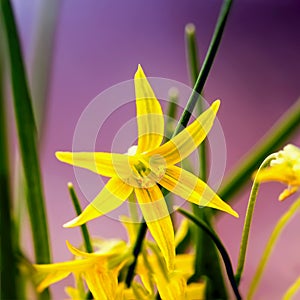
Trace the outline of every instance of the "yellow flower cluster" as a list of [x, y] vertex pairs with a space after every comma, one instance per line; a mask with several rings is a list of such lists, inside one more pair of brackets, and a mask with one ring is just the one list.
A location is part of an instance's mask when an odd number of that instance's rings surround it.
[[[100, 250], [90, 254], [76, 249], [67, 242], [67, 246], [76, 259], [74, 261], [47, 265], [35, 265], [37, 272], [36, 281], [38, 285], [38, 290], [42, 290], [51, 284], [60, 280], [73, 273], [77, 282], [84, 280], [95, 299], [155, 299], [157, 289], [162, 299], [202, 299], [204, 284], [187, 285], [188, 271], [192, 259], [191, 255], [175, 256], [174, 230], [166, 203], [159, 185], [175, 194], [197, 205], [206, 206], [224, 211], [237, 217], [237, 213], [216, 194], [208, 185], [193, 174], [176, 165], [191, 154], [205, 138], [213, 125], [220, 103], [219, 99], [214, 103], [186, 128], [170, 140], [163, 144], [164, 132], [164, 118], [161, 107], [140, 65], [134, 77], [138, 132], [138, 145], [130, 148], [127, 154], [96, 152], [57, 152], [56, 157], [61, 161], [79, 167], [84, 168], [101, 175], [111, 178], [106, 185], [96, 197], [79, 216], [66, 223], [63, 227], [72, 227], [82, 225], [88, 221], [101, 216], [116, 208], [133, 195], [140, 207], [149, 231], [157, 244], [152, 245], [150, 250], [145, 248], [139, 257], [136, 272], [140, 277], [142, 283], [134, 282], [128, 290], [124, 283], [119, 283], [120, 271], [132, 261], [132, 248], [120, 240], [101, 244]], [[74, 297], [83, 297], [85, 292], [82, 288], [68, 288], [68, 293]]]

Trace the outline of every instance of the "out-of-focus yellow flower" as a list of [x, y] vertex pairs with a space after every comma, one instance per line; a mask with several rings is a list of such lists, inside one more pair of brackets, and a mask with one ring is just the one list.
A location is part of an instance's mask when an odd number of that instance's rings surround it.
[[259, 182], [274, 181], [278, 181], [283, 183], [288, 186], [279, 196], [280, 202], [296, 192], [300, 187], [300, 148], [290, 144], [286, 146], [282, 150], [277, 153], [277, 157], [270, 162], [270, 167], [260, 170], [257, 174], [256, 180]]
[[205, 138], [212, 126], [221, 101], [216, 101], [190, 125], [169, 141], [161, 146], [164, 136], [164, 118], [161, 107], [140, 65], [134, 77], [136, 97], [136, 102], [138, 133], [138, 145], [130, 148], [127, 154], [120, 154], [97, 152], [57, 152], [56, 156], [60, 161], [90, 170], [103, 176], [112, 177], [93, 201], [79, 216], [64, 225], [66, 227], [72, 227], [80, 225], [90, 220], [105, 214], [119, 206], [134, 192], [150, 232], [160, 248], [166, 260], [168, 268], [172, 269], [174, 264], [175, 249], [173, 228], [166, 203], [158, 184], [177, 195], [197, 205], [206, 206], [222, 210], [235, 216], [239, 216], [229, 205], [222, 201], [219, 197], [209, 186], [194, 175], [175, 165], [193, 152]]
[[173, 270], [168, 270], [161, 254], [155, 248], [155, 244], [150, 247], [153, 251], [152, 255], [144, 249], [142, 256], [140, 256], [138, 261], [137, 272], [150, 295], [155, 295], [156, 292], [155, 287], [156, 287], [161, 298], [166, 300], [171, 299], [183, 299], [188, 300], [201, 299], [205, 299], [205, 282], [189, 284], [187, 284], [188, 277], [189, 279], [194, 271], [194, 262], [195, 256], [191, 254], [183, 254], [175, 256], [175, 266]]
[[[65, 278], [72, 273], [73, 273], [77, 282], [83, 279], [92, 293], [95, 299], [116, 299], [118, 284], [118, 279], [119, 271], [131, 258], [130, 252], [125, 242], [117, 240], [113, 240], [109, 241], [103, 242], [101, 247], [96, 253], [86, 253], [74, 247], [67, 241], [67, 246], [70, 252], [74, 255], [76, 259], [72, 261], [49, 264], [35, 264], [34, 267], [36, 271], [34, 275], [34, 279], [37, 285], [37, 290], [41, 292], [50, 285], [59, 281]], [[82, 288], [68, 288], [67, 293], [72, 297], [82, 296], [83, 292]]]

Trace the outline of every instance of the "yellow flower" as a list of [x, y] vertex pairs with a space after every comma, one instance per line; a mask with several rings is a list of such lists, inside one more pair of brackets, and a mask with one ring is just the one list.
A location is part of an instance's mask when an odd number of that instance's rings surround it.
[[151, 296], [156, 294], [154, 286], [156, 286], [162, 300], [163, 299], [184, 299], [189, 300], [200, 299], [204, 299], [205, 286], [204, 282], [187, 285], [188, 278], [190, 278], [194, 271], [194, 262], [195, 256], [192, 254], [186, 254], [176, 255], [174, 270], [168, 270], [164, 260], [161, 254], [155, 246], [148, 242], [148, 244], [153, 252], [150, 254], [144, 247], [142, 255], [139, 258], [137, 268], [137, 273], [140, 277], [145, 287]]
[[293, 145], [289, 144], [282, 150], [277, 153], [277, 157], [270, 162], [270, 167], [260, 170], [257, 174], [257, 181], [261, 182], [272, 181], [278, 181], [283, 183], [288, 186], [279, 196], [279, 200], [281, 201], [285, 199], [289, 196], [295, 193], [300, 187], [300, 149]]
[[166, 203], [158, 184], [177, 195], [197, 205], [207, 206], [225, 211], [235, 216], [239, 216], [231, 207], [220, 199], [208, 185], [191, 173], [184, 170], [176, 165], [193, 152], [204, 139], [212, 126], [221, 101], [216, 101], [190, 125], [169, 141], [161, 146], [164, 136], [164, 119], [161, 107], [140, 65], [134, 77], [135, 88], [138, 132], [138, 145], [130, 148], [127, 154], [123, 154], [96, 152], [57, 152], [56, 156], [60, 161], [90, 170], [103, 176], [112, 177], [106, 185], [87, 208], [77, 217], [64, 225], [66, 227], [72, 227], [80, 225], [90, 220], [105, 214], [119, 206], [134, 192], [149, 230], [163, 253], [169, 268], [173, 267], [175, 253], [173, 228]]
[[[99, 251], [92, 253], [86, 253], [75, 248], [67, 241], [67, 246], [70, 252], [77, 258], [72, 261], [49, 264], [35, 264], [34, 267], [36, 271], [34, 278], [37, 285], [37, 290], [41, 292], [50, 285], [63, 279], [73, 273], [77, 282], [82, 279], [84, 279], [89, 289], [92, 293], [95, 299], [115, 299], [117, 291], [119, 270], [132, 258], [125, 242], [117, 240], [110, 240], [112, 241], [103, 242]], [[82, 293], [82, 289], [78, 289], [68, 288], [67, 291], [73, 297]]]

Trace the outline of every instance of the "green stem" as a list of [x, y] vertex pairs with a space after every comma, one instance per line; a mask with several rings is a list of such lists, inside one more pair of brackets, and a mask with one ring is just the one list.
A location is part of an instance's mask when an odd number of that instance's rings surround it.
[[[288, 109], [279, 120], [267, 133], [249, 152], [241, 162], [237, 164], [237, 165], [226, 178], [219, 191], [219, 194], [222, 199], [229, 202], [233, 197], [247, 182], [253, 173], [259, 166], [265, 157], [274, 152], [283, 145], [300, 126], [300, 99], [298, 99], [295, 104]], [[218, 210], [215, 210], [215, 214], [217, 214]]]
[[185, 30], [186, 50], [187, 54], [189, 77], [190, 75], [190, 80], [193, 86], [195, 85], [199, 72], [199, 65], [200, 67], [196, 38], [196, 29], [194, 25], [190, 23], [186, 25]]
[[22, 57], [20, 43], [12, 8], [9, 0], [1, 0], [1, 9], [8, 46], [11, 72], [11, 80], [13, 92], [15, 114], [16, 118], [19, 142], [26, 183], [28, 191], [27, 203], [29, 212], [33, 236], [36, 261], [38, 263], [50, 263], [50, 254], [48, 234], [47, 223], [40, 170], [37, 149], [37, 136], [31, 101], [28, 88], [24, 65]]
[[283, 297], [283, 300], [290, 300], [300, 288], [300, 277], [298, 277], [296, 281], [292, 284], [286, 292]]
[[147, 226], [146, 222], [142, 222], [140, 225], [136, 241], [134, 246], [133, 251], [134, 260], [130, 266], [129, 266], [125, 282], [128, 288], [131, 286], [132, 281], [134, 277], [136, 264], [137, 264], [138, 257], [141, 251], [143, 242], [146, 235], [147, 230]]
[[247, 299], [251, 300], [256, 290], [263, 273], [266, 265], [269, 259], [273, 249], [282, 231], [290, 220], [300, 207], [300, 198], [292, 204], [287, 212], [280, 218], [275, 227], [269, 239], [262, 256], [257, 269], [253, 277], [253, 279], [250, 286], [248, 294]]
[[[196, 84], [198, 73], [199, 75], [199, 67], [200, 63], [198, 57], [199, 57], [197, 47], [196, 34], [196, 30], [194, 24], [187, 24], [185, 30], [185, 37], [186, 41], [187, 55], [188, 67], [192, 85]], [[207, 181], [207, 165], [206, 144], [205, 140], [198, 146], [199, 166], [199, 176], [203, 181]], [[197, 106], [199, 115], [203, 112], [203, 99], [200, 95], [197, 102]]]
[[[196, 282], [203, 276], [209, 277], [213, 284], [210, 289], [206, 289], [206, 298], [226, 298], [227, 296], [226, 288], [222, 274], [222, 271], [219, 260], [216, 247], [208, 235], [199, 227], [194, 225], [192, 229], [194, 233], [195, 247], [196, 251], [195, 255], [194, 270], [194, 274], [189, 280], [189, 282]], [[185, 31], [186, 37], [186, 43], [188, 67], [193, 86], [196, 82], [200, 65], [196, 39], [196, 30], [194, 24], [188, 24]], [[203, 181], [207, 181], [207, 154], [206, 152], [207, 148], [206, 139], [198, 146], [199, 168], [199, 176]], [[193, 212], [197, 217], [206, 222], [208, 226], [212, 227], [211, 220], [211, 209], [207, 208], [201, 209], [196, 205], [192, 205]], [[200, 95], [197, 101], [197, 108], [199, 116], [203, 111], [203, 99]]]
[[187, 124], [190, 118], [192, 112], [202, 91], [211, 68], [218, 49], [220, 43], [222, 38], [223, 33], [233, 0], [224, 0], [218, 20], [215, 29], [209, 48], [202, 66], [192, 92], [185, 109], [175, 130], [174, 135], [177, 135]]
[[217, 235], [204, 221], [200, 219], [186, 211], [180, 208], [177, 211], [186, 217], [193, 222], [203, 230], [204, 230], [214, 243], [220, 253], [224, 263], [228, 277], [229, 280], [233, 290], [236, 297], [236, 299], [241, 299], [241, 297], [239, 293], [238, 287], [235, 281], [233, 270], [230, 258], [226, 250], [226, 249]]
[[1, 269], [0, 278], [1, 282], [0, 287], [0, 294], [3, 299], [17, 299], [17, 286], [16, 282], [17, 270], [13, 236], [13, 224], [11, 207], [12, 205], [10, 190], [9, 178], [8, 153], [6, 130], [5, 107], [4, 103], [2, 69], [3, 71], [2, 62], [0, 60], [0, 232], [1, 248], [0, 265]]
[[[252, 187], [248, 203], [244, 225], [243, 229], [239, 256], [237, 269], [235, 277], [236, 279], [237, 285], [239, 285], [242, 275], [244, 268], [245, 261], [248, 242], [253, 213], [254, 211], [260, 183], [258, 182], [257, 181], [257, 176], [256, 174]], [[275, 158], [277, 156], [274, 154], [272, 154], [266, 158], [258, 169], [257, 174], [261, 171], [260, 170], [264, 168], [270, 164], [271, 160]]]
[[[74, 187], [72, 183], [68, 183], [68, 187], [70, 195], [71, 198], [77, 215], [80, 215], [82, 212], [81, 206], [80, 205], [79, 200], [74, 189]], [[85, 246], [85, 248], [88, 253], [92, 253], [93, 251], [93, 249], [89, 233], [86, 224], [82, 224], [84, 225], [81, 225], [81, 230]]]

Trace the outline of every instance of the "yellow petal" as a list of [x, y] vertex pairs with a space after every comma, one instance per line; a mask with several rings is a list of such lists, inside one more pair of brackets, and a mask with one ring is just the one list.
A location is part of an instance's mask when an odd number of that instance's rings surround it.
[[79, 167], [84, 168], [96, 173], [104, 176], [111, 177], [117, 175], [121, 178], [127, 178], [131, 174], [130, 161], [132, 159], [130, 156], [123, 154], [119, 154], [99, 152], [55, 152], [57, 159], [63, 162]]
[[187, 286], [186, 291], [186, 299], [189, 300], [205, 300], [205, 291], [206, 285], [203, 281], [203, 283], [192, 283]]
[[176, 232], [175, 237], [175, 246], [177, 247], [184, 239], [187, 236], [189, 228], [189, 220], [187, 219], [183, 219], [181, 222], [179, 227]]
[[283, 165], [277, 165], [262, 169], [258, 172], [256, 174], [255, 180], [259, 182], [274, 181], [283, 182], [281, 183], [289, 184], [293, 185], [293, 184], [297, 185], [297, 179], [293, 170]]
[[92, 259], [97, 258], [97, 260], [104, 259], [102, 260], [107, 260], [107, 258], [116, 254], [122, 253], [126, 248], [126, 244], [125, 241], [113, 239], [109, 240], [107, 240], [103, 241], [103, 242], [100, 249], [93, 253], [89, 253], [82, 251], [78, 249], [72, 245], [67, 241], [66, 242], [68, 248], [71, 253], [75, 256]]
[[206, 206], [224, 211], [238, 218], [238, 215], [228, 204], [221, 200], [219, 196], [205, 183], [193, 174], [182, 169], [176, 166], [168, 167], [164, 176], [158, 183], [173, 193], [191, 202], [200, 206]]
[[114, 177], [109, 180], [109, 181], [101, 191], [92, 202], [92, 203], [88, 205], [85, 209], [79, 216], [68, 222], [63, 227], [73, 227], [81, 225], [93, 219], [101, 216], [115, 209], [121, 205], [128, 197], [132, 193], [133, 189], [132, 187], [128, 185], [118, 178]]
[[41, 274], [45, 274], [57, 271], [60, 272], [79, 272], [89, 267], [93, 262], [92, 260], [84, 259], [82, 260], [75, 260], [50, 264], [35, 264], [33, 265], [37, 272]]
[[84, 277], [88, 286], [89, 289], [93, 295], [95, 300], [96, 299], [107, 300], [114, 299], [117, 291], [117, 277], [115, 273], [114, 275], [114, 272], [102, 270], [99, 266], [93, 266], [95, 267], [91, 269], [84, 273]]
[[286, 189], [280, 194], [278, 199], [280, 200], [278, 201], [282, 201], [284, 200], [288, 197], [294, 194], [298, 191], [299, 187], [289, 187]]
[[136, 239], [137, 234], [139, 226], [139, 224], [138, 223], [134, 223], [130, 217], [124, 215], [120, 217], [120, 220], [122, 224], [126, 230], [128, 238], [130, 244], [134, 244], [134, 243]]
[[49, 287], [50, 285], [55, 283], [67, 277], [67, 276], [71, 273], [66, 271], [64, 272], [56, 272], [48, 274], [48, 276], [38, 285], [37, 290], [38, 292], [42, 292], [45, 288]]
[[169, 214], [168, 209], [161, 191], [157, 185], [154, 185], [153, 187], [146, 189], [142, 189], [136, 188], [135, 191], [137, 200], [140, 205], [142, 213], [147, 223], [148, 228], [161, 251], [166, 261], [167, 267], [172, 270], [174, 266], [175, 251], [174, 232], [172, 223]]
[[194, 267], [195, 255], [193, 254], [179, 254], [181, 255], [176, 255], [175, 262], [175, 267], [176, 271], [178, 271], [187, 279], [194, 274]]
[[169, 279], [167, 282], [163, 280], [163, 277], [157, 274], [156, 273], [154, 277], [156, 281], [158, 290], [160, 295], [162, 299], [185, 299], [186, 281], [182, 276], [177, 276], [179, 275], [175, 272], [174, 272], [169, 275]]
[[66, 293], [70, 298], [70, 299], [75, 300], [82, 300], [86, 299], [86, 295], [79, 290], [79, 289], [69, 286], [68, 286], [64, 289]]
[[137, 153], [140, 153], [154, 149], [160, 146], [164, 136], [164, 120], [160, 104], [155, 95], [141, 67], [140, 64], [134, 78], [136, 98], [137, 121], [138, 129], [138, 146]]
[[216, 100], [209, 108], [198, 117], [195, 121], [173, 138], [169, 141], [161, 146], [157, 149], [155, 149], [146, 155], [150, 156], [155, 156], [159, 159], [163, 158], [167, 166], [173, 165], [181, 161], [192, 153], [206, 137], [212, 126], [214, 121], [220, 104], [220, 100]]
[[89, 260], [73, 260], [75, 261], [57, 263], [49, 264], [35, 264], [33, 265], [36, 271], [34, 275], [34, 282], [38, 285], [37, 290], [40, 292], [46, 288], [50, 285], [59, 281], [63, 279], [68, 276], [72, 272], [81, 272], [86, 269], [93, 265], [93, 261]]

